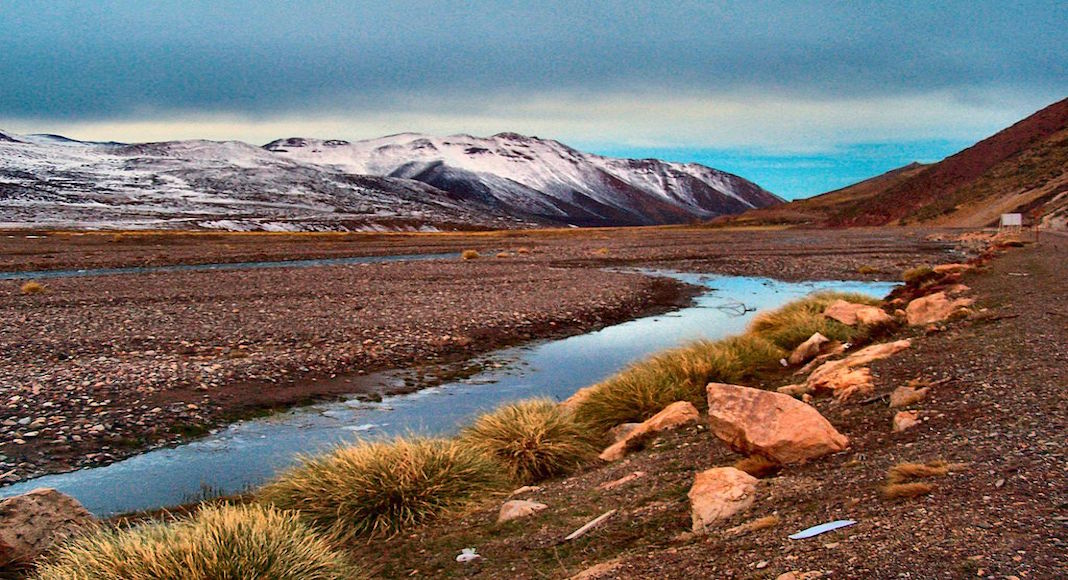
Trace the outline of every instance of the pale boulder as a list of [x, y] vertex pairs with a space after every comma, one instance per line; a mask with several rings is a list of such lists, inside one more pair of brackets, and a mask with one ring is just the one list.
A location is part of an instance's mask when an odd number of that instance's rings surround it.
[[866, 367], [856, 368], [851, 368], [847, 366], [837, 367], [830, 372], [822, 373], [815, 379], [811, 379], [806, 385], [811, 393], [820, 390], [830, 391], [838, 402], [845, 402], [855, 395], [870, 393], [875, 389], [870, 369]]
[[926, 398], [930, 390], [930, 387], [916, 388], [909, 386], [902, 386], [894, 390], [890, 395], [889, 404], [890, 408], [896, 408], [905, 407], [921, 401]]
[[669, 405], [652, 417], [631, 430], [627, 434], [607, 448], [600, 454], [600, 458], [605, 461], [615, 461], [623, 458], [629, 450], [636, 446], [646, 438], [656, 433], [679, 428], [685, 425], [699, 422], [700, 414], [691, 402], [679, 401]]
[[920, 412], [915, 410], [911, 411], [902, 411], [895, 414], [892, 423], [892, 432], [901, 432], [917, 425], [920, 421]]
[[949, 263], [945, 264], [940, 264], [933, 267], [933, 271], [938, 274], [948, 274], [961, 273], [973, 269], [972, 265], [960, 263]]
[[967, 307], [974, 303], [974, 299], [964, 298], [949, 299], [945, 292], [938, 292], [912, 300], [905, 309], [908, 324], [912, 326], [921, 326], [945, 320], [959, 310]]
[[870, 345], [842, 359], [826, 362], [815, 369], [809, 377], [808, 384], [814, 386], [829, 381], [828, 377], [839, 372], [844, 368], [851, 368], [866, 365], [873, 361], [889, 357], [911, 346], [910, 340], [905, 339], [897, 341]]
[[540, 511], [548, 508], [547, 504], [524, 500], [509, 500], [502, 505], [500, 509], [497, 521], [498, 524], [516, 519], [530, 516]]
[[755, 477], [732, 467], [721, 467], [707, 470], [697, 474], [693, 485], [688, 493], [691, 506], [692, 528], [694, 532], [700, 532], [716, 522], [727, 518], [750, 507], [755, 501], [756, 485], [758, 481]]
[[822, 346], [831, 341], [826, 337], [817, 331], [808, 339], [796, 347], [787, 360], [790, 365], [797, 365], [807, 361], [819, 355]]
[[841, 434], [813, 407], [784, 394], [741, 386], [717, 383], [707, 385], [710, 423], [713, 434], [737, 451], [747, 454], [759, 453], [781, 464], [796, 463], [844, 450], [848, 445], [848, 438]]
[[878, 325], [892, 322], [892, 318], [880, 308], [869, 305], [853, 303], [842, 300], [837, 300], [827, 307], [824, 312], [825, 316], [849, 326], [854, 326], [858, 324]]
[[38, 488], [24, 494], [4, 499], [0, 504], [0, 569], [8, 565], [30, 563], [54, 544], [93, 529], [97, 523], [94, 517], [76, 500], [51, 488]]

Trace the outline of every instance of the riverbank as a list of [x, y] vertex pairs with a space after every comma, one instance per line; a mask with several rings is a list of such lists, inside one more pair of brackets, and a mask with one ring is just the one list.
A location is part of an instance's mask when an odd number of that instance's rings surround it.
[[[16, 270], [73, 265], [117, 267], [141, 263], [147, 247], [164, 253], [153, 264], [189, 263], [192, 256], [241, 260], [321, 257], [353, 254], [427, 253], [479, 247], [485, 254], [477, 260], [206, 272], [176, 272], [47, 280], [43, 294], [23, 294], [17, 281], [4, 282], [0, 295], [0, 352], [8, 362], [0, 372], [0, 399], [6, 407], [0, 427], [0, 473], [8, 483], [41, 474], [106, 463], [153, 447], [182, 441], [249, 413], [367, 390], [361, 373], [468, 359], [479, 353], [530, 340], [579, 333], [686, 303], [692, 290], [672, 281], [604, 271], [605, 266], [648, 266], [793, 279], [896, 278], [903, 268], [922, 262], [944, 261], [954, 247], [915, 231], [817, 232], [665, 228], [660, 229], [517, 232], [434, 236], [364, 237], [359, 244], [346, 235], [269, 236], [273, 242], [253, 256], [247, 235], [174, 236], [182, 243], [160, 250], [151, 237], [82, 243], [92, 236], [2, 237], [8, 266]], [[96, 242], [127, 248], [103, 261], [109, 250], [91, 249]], [[417, 373], [412, 383], [396, 387], [410, 390], [424, 382]]]

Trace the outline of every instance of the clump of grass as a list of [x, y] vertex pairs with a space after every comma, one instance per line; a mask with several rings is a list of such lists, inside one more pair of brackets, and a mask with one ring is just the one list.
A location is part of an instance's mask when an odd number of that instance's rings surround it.
[[762, 479], [774, 475], [780, 471], [782, 466], [778, 463], [761, 455], [751, 455], [735, 463], [733, 467], [761, 480]]
[[496, 254], [497, 259], [498, 258], [507, 258], [511, 257], [511, 254], [507, 252], [500, 252]]
[[881, 489], [881, 493], [884, 498], [889, 500], [898, 499], [914, 498], [928, 494], [932, 492], [935, 487], [931, 484], [920, 482], [913, 482], [909, 483], [900, 483], [884, 485]]
[[902, 278], [905, 283], [910, 286], [918, 286], [937, 275], [929, 265], [921, 265], [905, 270], [902, 275]]
[[872, 305], [878, 305], [882, 302], [862, 294], [826, 291], [815, 293], [807, 297], [790, 303], [776, 310], [759, 315], [750, 323], [749, 332], [754, 335], [765, 339], [786, 350], [792, 350], [817, 332], [832, 340], [845, 342], [854, 340], [863, 334], [864, 329], [851, 327], [822, 315], [827, 307], [837, 300]]
[[858, 268], [857, 272], [862, 275], [868, 275], [877, 273], [880, 271], [878, 268], [868, 265], [863, 265]]
[[779, 360], [787, 354], [783, 349], [765, 338], [750, 334], [743, 334], [718, 341], [718, 346], [723, 349], [732, 359], [732, 363], [738, 371], [742, 379], [755, 377], [762, 371], [779, 366]]
[[516, 250], [517, 255], [518, 254], [528, 254], [531, 252], [530, 248], [526, 247], [521, 247]]
[[603, 432], [621, 423], [644, 421], [675, 401], [689, 401], [699, 408], [708, 407], [703, 388], [710, 382], [737, 382], [743, 375], [736, 355], [719, 343], [706, 341], [699, 341], [687, 346], [667, 351], [634, 364], [595, 386], [587, 398], [578, 405], [574, 412], [577, 419]]
[[341, 542], [363, 535], [391, 535], [459, 508], [486, 492], [498, 489], [505, 483], [497, 464], [480, 451], [457, 441], [416, 437], [402, 438], [390, 441], [366, 442], [350, 447], [339, 448], [327, 455], [305, 459], [302, 464], [283, 473], [259, 491], [260, 500], [283, 509], [298, 510], [306, 521]]
[[258, 506], [217, 506], [203, 508], [197, 515], [170, 524], [152, 523], [125, 530], [106, 529], [84, 537], [54, 551], [47, 562], [39, 567], [35, 577], [39, 580], [90, 580], [120, 578], [127, 580], [235, 580], [249, 578], [335, 580], [363, 577], [347, 558], [300, 522], [296, 514]]
[[47, 287], [42, 283], [35, 281], [28, 281], [21, 285], [20, 290], [22, 294], [27, 295], [42, 294], [47, 291]]
[[470, 260], [477, 259], [481, 257], [480, 253], [477, 250], [470, 249], [464, 250], [461, 254], [461, 259], [466, 260]]
[[606, 247], [601, 247], [592, 251], [591, 253], [595, 255], [601, 256], [605, 256], [609, 254], [609, 249]]
[[587, 429], [575, 421], [572, 415], [563, 411], [555, 402], [548, 399], [535, 399], [503, 406], [492, 412], [481, 416], [461, 432], [461, 442], [482, 451], [505, 467], [516, 482], [527, 484], [565, 473], [593, 457], [597, 451]]
[[734, 537], [746, 535], [755, 532], [777, 526], [781, 522], [781, 518], [777, 515], [773, 514], [752, 520], [724, 531], [722, 534], [728, 537]]

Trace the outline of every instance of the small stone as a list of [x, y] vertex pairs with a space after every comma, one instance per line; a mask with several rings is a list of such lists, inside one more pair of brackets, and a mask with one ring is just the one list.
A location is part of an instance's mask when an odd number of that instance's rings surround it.
[[524, 500], [509, 500], [503, 504], [500, 509], [497, 521], [498, 524], [506, 522], [511, 520], [530, 516], [537, 512], [549, 508], [546, 504]]

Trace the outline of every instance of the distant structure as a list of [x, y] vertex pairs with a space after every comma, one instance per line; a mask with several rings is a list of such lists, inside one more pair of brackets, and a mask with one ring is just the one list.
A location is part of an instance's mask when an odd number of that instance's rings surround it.
[[1022, 230], [1023, 224], [1023, 217], [1021, 213], [1002, 213], [999, 224], [999, 232], [1004, 231], [1018, 232]]

